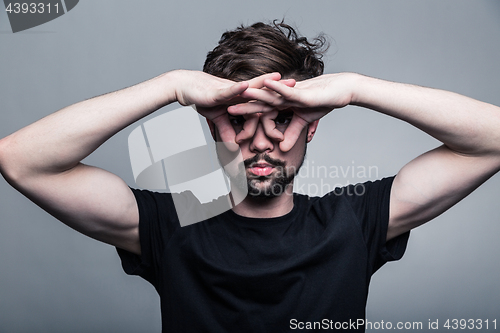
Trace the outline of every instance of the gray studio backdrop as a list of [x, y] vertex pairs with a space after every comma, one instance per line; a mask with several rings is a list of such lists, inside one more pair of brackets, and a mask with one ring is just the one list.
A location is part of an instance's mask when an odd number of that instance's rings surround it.
[[[71, 12], [36, 28], [13, 34], [2, 6], [0, 19], [0, 138], [5, 136], [67, 105], [134, 84], [175, 68], [201, 69], [205, 56], [226, 29], [258, 21], [284, 17], [305, 35], [312, 36], [322, 31], [331, 36], [332, 45], [326, 57], [326, 72], [352, 71], [385, 79], [447, 89], [500, 106], [500, 1], [429, 0], [423, 1], [217, 1], [182, 1], [82, 0]], [[31, 203], [0, 178], [0, 332], [160, 332], [159, 300], [152, 286], [139, 278], [124, 275], [114, 248], [85, 237], [65, 226]], [[498, 174], [450, 211], [413, 232], [403, 261], [388, 264], [373, 276], [367, 312], [368, 321], [423, 322], [425, 329], [429, 320], [468, 319], [500, 320], [500, 244], [500, 178]], [[332, 113], [321, 121], [317, 134], [309, 148], [306, 169], [298, 180], [299, 191], [317, 195], [336, 185], [393, 175], [412, 158], [437, 146], [438, 142], [401, 121], [355, 107], [348, 107]], [[135, 125], [116, 135], [84, 161], [120, 175], [129, 185], [134, 186], [126, 139]], [[336, 168], [339, 176], [319, 174], [320, 167]], [[158, 112], [176, 109], [179, 105], [172, 105]]]

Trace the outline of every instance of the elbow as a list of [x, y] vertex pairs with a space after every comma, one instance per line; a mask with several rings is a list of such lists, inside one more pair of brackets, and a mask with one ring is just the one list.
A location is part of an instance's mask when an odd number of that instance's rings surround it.
[[0, 172], [3, 176], [5, 173], [5, 166], [7, 158], [7, 138], [2, 138], [4, 139], [0, 139]]
[[491, 144], [490, 148], [485, 154], [489, 160], [493, 162], [496, 167], [495, 172], [496, 173], [500, 171], [500, 136], [497, 137], [491, 140]]
[[500, 134], [498, 134], [491, 140], [491, 144], [490, 155], [491, 155], [498, 161], [499, 169], [500, 167]]
[[19, 176], [16, 171], [17, 168], [14, 165], [13, 161], [14, 159], [11, 139], [10, 136], [0, 139], [0, 173], [5, 179], [8, 182], [12, 185], [12, 184], [16, 183], [16, 179], [19, 179]]

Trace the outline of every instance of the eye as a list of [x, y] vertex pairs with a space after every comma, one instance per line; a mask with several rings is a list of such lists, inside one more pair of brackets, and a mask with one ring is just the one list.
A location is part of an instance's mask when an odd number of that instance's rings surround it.
[[242, 116], [229, 116], [229, 120], [231, 124], [232, 125], [236, 127], [241, 127], [243, 126], [245, 122], [245, 118]]
[[274, 120], [276, 125], [279, 126], [285, 126], [289, 124], [290, 123], [293, 116], [293, 112], [291, 111], [282, 111], [284, 112], [280, 112], [276, 118]]

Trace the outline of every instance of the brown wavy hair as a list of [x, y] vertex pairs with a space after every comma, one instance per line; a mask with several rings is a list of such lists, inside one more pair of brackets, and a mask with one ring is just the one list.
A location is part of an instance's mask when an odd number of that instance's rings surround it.
[[299, 81], [322, 75], [324, 70], [323, 55], [329, 47], [327, 41], [323, 33], [310, 41], [298, 34], [296, 30], [282, 21], [277, 23], [276, 19], [270, 24], [259, 22], [247, 27], [242, 25], [234, 30], [225, 32], [216, 47], [208, 53], [204, 66], [203, 71], [215, 76], [236, 81], [244, 81], [266, 73], [279, 72], [283, 78], [293, 78]]

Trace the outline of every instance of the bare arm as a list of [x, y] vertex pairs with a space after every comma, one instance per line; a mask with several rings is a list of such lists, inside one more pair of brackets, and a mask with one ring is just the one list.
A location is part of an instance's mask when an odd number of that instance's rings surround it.
[[365, 77], [358, 77], [358, 90], [353, 96], [352, 104], [360, 105], [403, 120], [419, 128], [444, 143], [441, 147], [432, 150], [414, 159], [399, 171], [394, 182], [391, 194], [391, 203], [388, 239], [392, 238], [430, 220], [444, 212], [467, 195], [500, 170], [500, 108], [452, 92], [384, 81]]
[[125, 183], [118, 177], [102, 169], [79, 163], [87, 156], [113, 135], [125, 127], [165, 105], [177, 101], [185, 105], [194, 104], [211, 107], [236, 96], [248, 87], [248, 83], [237, 83], [213, 77], [203, 73], [187, 71], [173, 71], [134, 86], [72, 105], [46, 117], [0, 140], [0, 171], [9, 183], [42, 208], [69, 226], [93, 238], [119, 247], [140, 255], [140, 248], [138, 232], [138, 210], [133, 194]]

